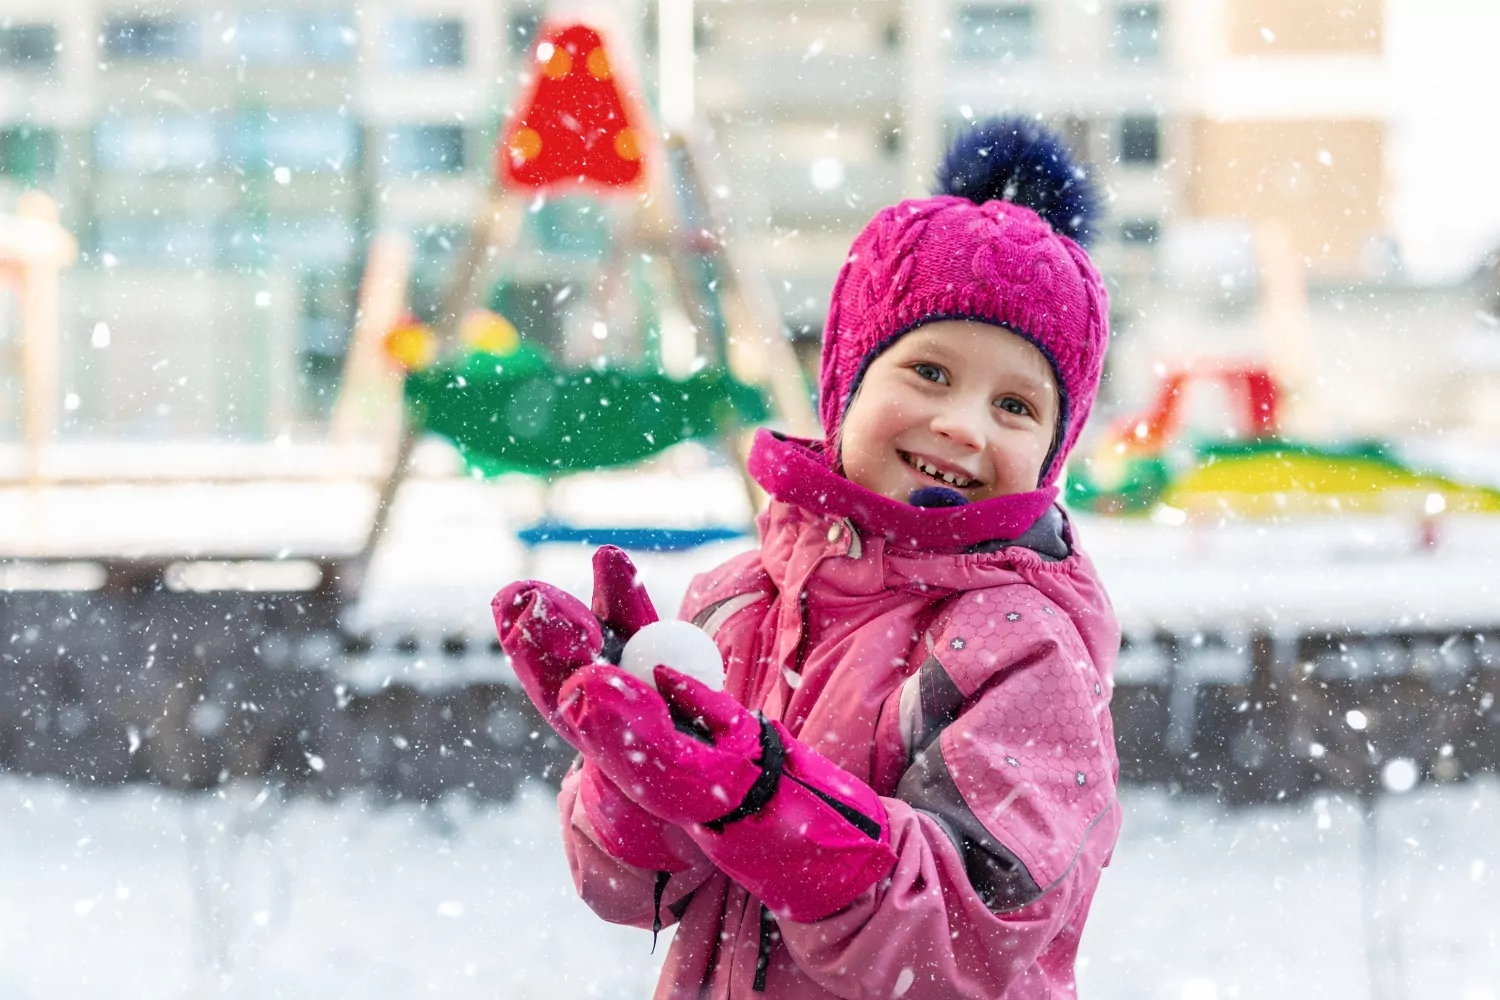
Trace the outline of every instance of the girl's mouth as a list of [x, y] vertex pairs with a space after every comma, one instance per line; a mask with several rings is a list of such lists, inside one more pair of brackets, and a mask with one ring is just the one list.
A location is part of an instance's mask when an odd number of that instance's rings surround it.
[[949, 472], [942, 470], [923, 459], [903, 451], [898, 450], [898, 454], [905, 463], [937, 482], [959, 489], [967, 489], [980, 485], [980, 481], [968, 478], [959, 473]]

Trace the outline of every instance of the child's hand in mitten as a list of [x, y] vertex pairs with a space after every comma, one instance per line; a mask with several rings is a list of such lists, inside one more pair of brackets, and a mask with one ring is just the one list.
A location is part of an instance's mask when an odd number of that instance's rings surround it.
[[[616, 783], [651, 813], [679, 824], [701, 824], [715, 821], [735, 810], [765, 773], [761, 765], [761, 723], [731, 696], [710, 689], [663, 665], [655, 669], [658, 691], [622, 669], [597, 664], [576, 672], [564, 685], [559, 695], [560, 714], [585, 750]], [[688, 700], [686, 682], [701, 690], [701, 698]]]
[[[567, 593], [539, 581], [516, 582], [501, 590], [492, 603], [500, 641], [524, 690], [541, 713], [565, 740], [581, 748], [577, 735], [557, 711], [558, 690], [575, 671], [603, 659], [617, 659], [624, 641], [658, 617], [627, 555], [615, 546], [604, 546], [595, 553], [593, 605], [591, 610]], [[584, 760], [579, 778], [579, 800], [602, 847], [624, 863], [649, 870], [675, 872], [689, 868], [702, 854], [682, 830], [645, 811], [621, 791], [592, 761]]]
[[508, 656], [520, 684], [545, 719], [570, 743], [578, 747], [578, 740], [557, 714], [557, 691], [573, 672], [600, 659], [617, 660], [622, 644], [639, 629], [657, 620], [657, 615], [626, 553], [614, 546], [601, 547], [593, 556], [594, 586], [592, 611], [566, 592], [548, 584], [532, 580], [515, 582], [502, 589], [491, 602], [501, 646]]
[[607, 853], [628, 865], [651, 871], [679, 872], [690, 868], [702, 858], [702, 852], [683, 829], [648, 812], [630, 798], [585, 755], [580, 766], [578, 781], [578, 800], [594, 831], [594, 838]]
[[749, 712], [732, 697], [662, 665], [655, 669], [656, 690], [618, 668], [593, 664], [572, 675], [559, 692], [560, 711], [600, 770], [650, 813], [681, 824], [711, 861], [778, 914], [799, 921], [815, 921], [838, 911], [891, 871], [896, 862], [883, 802], [868, 785], [794, 738], [784, 727]]

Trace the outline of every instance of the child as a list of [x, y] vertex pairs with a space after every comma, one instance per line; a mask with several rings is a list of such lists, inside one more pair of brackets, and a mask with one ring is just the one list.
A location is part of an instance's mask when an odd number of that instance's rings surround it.
[[820, 406], [826, 437], [816, 444], [760, 431], [748, 465], [772, 500], [760, 518], [761, 546], [694, 580], [680, 613], [712, 635], [726, 661], [723, 693], [659, 666], [653, 688], [613, 666], [621, 640], [656, 617], [623, 552], [597, 552], [593, 609], [540, 582], [511, 584], [493, 602], [502, 641], [526, 690], [559, 732], [583, 752], [559, 796], [566, 852], [579, 894], [605, 920], [648, 927], [679, 921], [656, 997], [1033, 997], [1073, 995], [1075, 953], [1095, 888], [1118, 836], [1117, 765], [1108, 706], [1119, 630], [1101, 584], [1056, 503], [1057, 481], [1096, 395], [1107, 338], [1106, 292], [1083, 248], [1094, 198], [1053, 139], [1023, 119], [986, 122], [958, 140], [939, 175], [944, 194], [883, 209], [857, 238], [835, 287], [823, 347]]

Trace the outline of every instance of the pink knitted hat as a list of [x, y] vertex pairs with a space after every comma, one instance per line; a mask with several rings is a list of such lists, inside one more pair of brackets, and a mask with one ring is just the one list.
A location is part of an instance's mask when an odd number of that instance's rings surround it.
[[991, 323], [1021, 335], [1037, 347], [1052, 366], [1060, 392], [1059, 426], [1038, 486], [1054, 484], [1088, 416], [1098, 388], [1108, 336], [1108, 304], [1104, 283], [1080, 243], [1086, 241], [1098, 204], [1081, 171], [1070, 164], [1060, 142], [1027, 119], [999, 119], [981, 123], [958, 137], [939, 172], [939, 196], [905, 201], [880, 211], [858, 236], [835, 283], [823, 343], [820, 384], [820, 413], [825, 431], [825, 453], [838, 469], [841, 422], [870, 363], [899, 337], [926, 322], [961, 319]]

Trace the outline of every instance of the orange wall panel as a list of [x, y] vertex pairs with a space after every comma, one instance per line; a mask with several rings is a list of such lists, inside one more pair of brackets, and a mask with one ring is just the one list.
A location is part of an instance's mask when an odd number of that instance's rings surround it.
[[1311, 273], [1326, 275], [1354, 275], [1363, 267], [1368, 239], [1384, 234], [1384, 123], [1372, 120], [1218, 121], [1198, 118], [1191, 125], [1194, 164], [1186, 194], [1186, 209], [1191, 216], [1243, 218], [1252, 222], [1275, 218], [1289, 225], [1298, 253], [1307, 259]]

